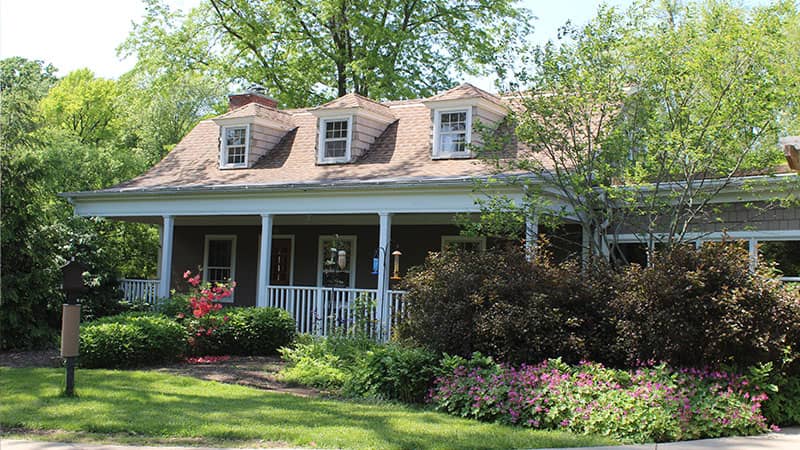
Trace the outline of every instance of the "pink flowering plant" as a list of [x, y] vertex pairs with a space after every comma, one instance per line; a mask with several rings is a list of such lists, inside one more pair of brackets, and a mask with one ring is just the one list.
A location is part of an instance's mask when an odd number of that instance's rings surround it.
[[229, 320], [228, 315], [212, 314], [222, 309], [223, 305], [220, 301], [231, 296], [236, 285], [234, 281], [223, 283], [214, 283], [202, 282], [200, 274], [194, 274], [188, 269], [182, 276], [190, 287], [188, 294], [175, 295], [176, 301], [181, 304], [175, 315], [176, 319], [186, 327], [189, 337], [190, 353], [199, 354], [207, 351], [208, 343], [220, 327]]
[[760, 433], [770, 429], [761, 411], [761, 403], [768, 398], [763, 389], [742, 376], [720, 371], [690, 369], [674, 370], [663, 364], [646, 364], [634, 370], [614, 370], [595, 363], [582, 362], [579, 366], [570, 366], [557, 359], [534, 365], [511, 366], [494, 364], [477, 367], [464, 364], [437, 378], [429, 394], [429, 400], [438, 410], [459, 416], [534, 428], [567, 430], [578, 433], [608, 435], [625, 442], [657, 442]]

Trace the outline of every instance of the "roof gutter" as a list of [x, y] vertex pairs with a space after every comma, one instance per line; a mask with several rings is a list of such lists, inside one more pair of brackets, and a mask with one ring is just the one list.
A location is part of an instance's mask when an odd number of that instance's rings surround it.
[[483, 177], [469, 177], [409, 180], [403, 181], [391, 179], [372, 181], [356, 181], [325, 183], [295, 183], [275, 185], [256, 184], [252, 185], [205, 185], [178, 187], [171, 187], [128, 189], [123, 188], [94, 191], [65, 192], [58, 194], [71, 202], [75, 199], [90, 198], [105, 198], [123, 195], [137, 196], [142, 195], [167, 194], [229, 193], [249, 193], [330, 190], [373, 189], [377, 187], [408, 188], [431, 187], [431, 188], [469, 186], [480, 181], [496, 180], [505, 181], [529, 176], [521, 175], [515, 177], [505, 176]]

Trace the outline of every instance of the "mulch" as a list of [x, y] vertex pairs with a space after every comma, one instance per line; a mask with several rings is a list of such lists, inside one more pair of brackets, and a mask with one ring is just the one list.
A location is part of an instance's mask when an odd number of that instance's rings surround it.
[[[285, 363], [279, 357], [253, 357], [233, 356], [226, 360], [204, 363], [189, 363], [185, 361], [164, 366], [145, 368], [141, 369], [192, 377], [205, 380], [246, 386], [264, 390], [291, 394], [306, 397], [313, 397], [321, 395], [319, 391], [308, 388], [288, 385], [279, 381], [277, 375]], [[51, 368], [63, 366], [58, 350], [50, 350], [15, 352], [0, 352], [0, 367], [25, 368], [38, 367]]]

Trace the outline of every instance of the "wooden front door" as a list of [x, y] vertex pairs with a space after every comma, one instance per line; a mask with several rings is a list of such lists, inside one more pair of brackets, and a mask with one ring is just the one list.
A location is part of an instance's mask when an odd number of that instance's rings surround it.
[[291, 239], [273, 239], [272, 244], [270, 285], [290, 285], [290, 280], [292, 263], [291, 258]]

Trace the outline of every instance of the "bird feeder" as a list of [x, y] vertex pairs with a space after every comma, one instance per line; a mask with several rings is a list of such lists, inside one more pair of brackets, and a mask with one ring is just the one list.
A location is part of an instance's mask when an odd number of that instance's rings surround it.
[[392, 275], [390, 279], [393, 280], [400, 280], [399, 260], [402, 253], [398, 250], [396, 250], [390, 254], [393, 258], [393, 271]]

